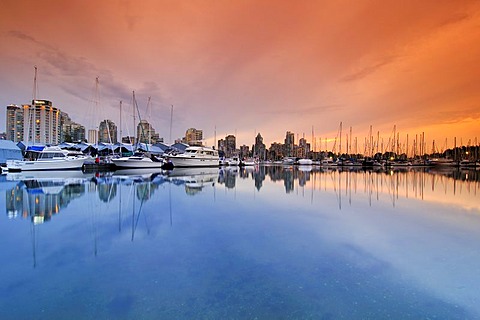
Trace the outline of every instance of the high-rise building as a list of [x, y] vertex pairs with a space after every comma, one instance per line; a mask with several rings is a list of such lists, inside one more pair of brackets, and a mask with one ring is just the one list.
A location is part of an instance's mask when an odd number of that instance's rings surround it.
[[71, 132], [71, 136], [72, 142], [77, 142], [86, 141], [85, 127], [84, 126], [74, 122], [72, 122], [70, 128]]
[[284, 149], [284, 145], [280, 143], [272, 143], [269, 149], [269, 153], [268, 157], [273, 160], [282, 160], [284, 157], [284, 153], [283, 155]]
[[107, 119], [102, 121], [101, 121], [99, 125], [98, 138], [98, 142], [111, 143], [117, 143], [117, 128], [116, 124], [112, 121]]
[[85, 141], [86, 136], [85, 135], [85, 127], [71, 120], [68, 114], [64, 112], [60, 112], [60, 121], [61, 125], [60, 136], [60, 142], [76, 142]]
[[24, 105], [23, 108], [24, 131], [23, 132], [24, 140], [28, 143], [53, 144], [54, 146], [60, 142], [60, 110], [52, 106], [52, 102], [47, 100], [33, 100], [31, 105]]
[[297, 156], [303, 158], [307, 158], [310, 152], [310, 145], [305, 138], [301, 138], [299, 141], [298, 154]]
[[6, 139], [16, 142], [19, 142], [23, 140], [24, 127], [23, 116], [23, 108], [19, 106], [15, 105], [8, 105], [6, 113]]
[[218, 139], [217, 145], [217, 149], [219, 152], [223, 152], [227, 158], [228, 156], [226, 154], [226, 143], [224, 139], [220, 139], [219, 141]]
[[263, 138], [259, 132], [255, 138], [254, 153], [254, 155], [253, 156], [261, 160], [265, 160], [266, 156], [266, 147], [264, 143], [263, 142]]
[[187, 145], [196, 146], [200, 146], [202, 145], [203, 137], [203, 132], [202, 130], [198, 130], [194, 128], [188, 128], [186, 132], [183, 142], [189, 144]]
[[225, 148], [226, 156], [229, 157], [235, 156], [237, 154], [236, 145], [236, 137], [233, 135], [229, 135], [225, 137]]
[[241, 145], [243, 146], [240, 146], [240, 152], [239, 157], [242, 158], [246, 158], [250, 157], [250, 154], [249, 147], [245, 145]]
[[229, 158], [238, 155], [238, 151], [236, 149], [236, 137], [233, 135], [228, 135], [223, 139], [218, 140], [218, 151], [220, 151], [224, 152], [225, 156], [225, 157]]
[[70, 142], [85, 141], [85, 127], [72, 121], [67, 113], [60, 111], [60, 109], [52, 107], [52, 102], [45, 100], [34, 100], [31, 105], [11, 105], [7, 106], [6, 115], [6, 132], [7, 138], [15, 142], [23, 141], [28, 144], [38, 143], [41, 144], [50, 144], [54, 145], [65, 141]]
[[287, 131], [284, 145], [285, 150], [284, 151], [284, 155], [289, 157], [294, 156], [295, 137], [294, 133]]
[[88, 143], [97, 143], [98, 141], [98, 131], [95, 129], [89, 129], [88, 132]]
[[144, 143], [148, 143], [153, 144], [161, 141], [158, 133], [155, 132], [155, 130], [149, 122], [145, 120], [141, 120], [137, 126], [137, 137], [139, 137], [139, 142]]

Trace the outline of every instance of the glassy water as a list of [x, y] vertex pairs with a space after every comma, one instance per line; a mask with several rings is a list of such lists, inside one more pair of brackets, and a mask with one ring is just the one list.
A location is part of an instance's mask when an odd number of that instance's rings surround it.
[[2, 175], [0, 183], [0, 256], [0, 319], [471, 319], [480, 318], [480, 171], [445, 170], [369, 171], [324, 170], [314, 167], [299, 168], [271, 166], [241, 169], [176, 169], [170, 172], [122, 171], [107, 174], [59, 173], [23, 173]]

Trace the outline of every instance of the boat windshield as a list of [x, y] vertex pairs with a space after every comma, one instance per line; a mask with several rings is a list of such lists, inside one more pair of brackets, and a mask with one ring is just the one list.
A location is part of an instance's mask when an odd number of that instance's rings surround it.
[[65, 154], [61, 152], [48, 152], [46, 153], [40, 153], [38, 159], [39, 160], [44, 160], [56, 158], [65, 158]]

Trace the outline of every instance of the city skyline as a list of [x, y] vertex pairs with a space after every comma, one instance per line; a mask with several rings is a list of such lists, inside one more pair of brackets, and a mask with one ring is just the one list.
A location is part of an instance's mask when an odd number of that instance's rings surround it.
[[[228, 1], [146, 1], [138, 2], [52, 1], [46, 2], [5, 0], [0, 15], [0, 39], [7, 50], [1, 51], [0, 102], [5, 109], [8, 104], [28, 104], [33, 99], [33, 67], [38, 66], [38, 99], [47, 99], [88, 129], [107, 118], [118, 124], [125, 136], [134, 135], [131, 95], [134, 90], [141, 114], [169, 144], [182, 136], [187, 128], [202, 128], [206, 146], [216, 145], [216, 141], [231, 134], [237, 137], [237, 145], [252, 145], [257, 133], [261, 133], [267, 146], [274, 142], [282, 142], [287, 131], [296, 133], [295, 142], [301, 137], [330, 140], [329, 150], [342, 122], [344, 139], [350, 127], [359, 144], [371, 133], [389, 139], [394, 125], [402, 140], [425, 132], [427, 148], [431, 148], [433, 139], [441, 147], [448, 140], [448, 146], [472, 143], [480, 136], [480, 88], [478, 63], [480, 59], [480, 3], [473, 1], [371, 2], [305, 1]], [[5, 112], [1, 112], [0, 131], [5, 131]], [[120, 100], [123, 116], [120, 122]], [[100, 84], [95, 88], [96, 76]]]

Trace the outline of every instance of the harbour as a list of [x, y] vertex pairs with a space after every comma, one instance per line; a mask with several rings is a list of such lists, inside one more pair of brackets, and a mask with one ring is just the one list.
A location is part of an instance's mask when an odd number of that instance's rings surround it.
[[0, 53], [0, 205], [0, 320], [197, 319], [263, 320], [480, 319], [480, 81], [480, 1], [213, 1], [209, 0], [77, 1], [2, 0], [0, 36], [4, 49]]

